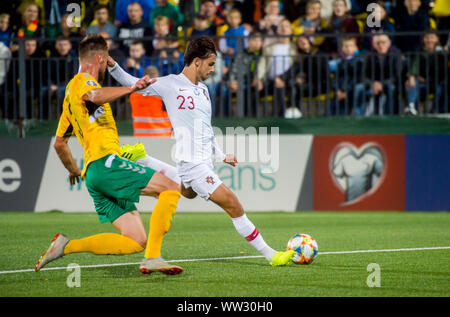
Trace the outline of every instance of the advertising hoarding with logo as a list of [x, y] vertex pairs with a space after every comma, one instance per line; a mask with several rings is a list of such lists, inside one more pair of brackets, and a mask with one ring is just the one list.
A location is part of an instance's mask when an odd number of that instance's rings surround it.
[[[238, 163], [236, 167], [221, 163], [215, 163], [214, 170], [225, 185], [235, 192], [246, 211], [294, 211], [299, 209], [312, 210], [312, 192], [304, 184], [311, 184], [312, 173], [306, 169], [310, 160], [313, 135], [281, 135], [277, 137], [276, 145], [269, 142], [265, 149], [259, 142], [253, 147], [247, 136], [227, 136], [217, 136], [218, 143], [224, 151], [237, 154]], [[94, 204], [83, 182], [70, 187], [66, 171], [52, 146], [48, 150], [48, 158], [44, 167], [44, 172], [35, 209], [37, 211], [45, 211], [55, 209], [66, 211], [95, 211]], [[167, 138], [143, 138], [124, 137], [120, 138], [121, 144], [134, 144], [141, 141], [145, 146], [147, 154], [175, 166], [173, 155], [175, 151], [174, 140]], [[192, 199], [181, 197], [177, 211], [221, 211], [220, 207], [199, 197]], [[70, 138], [69, 143], [74, 159], [81, 169], [83, 165], [83, 151], [81, 146], [75, 138]], [[137, 205], [139, 211], [152, 211], [156, 203], [156, 199], [151, 197], [142, 197]]]
[[315, 136], [313, 143], [313, 182], [314, 210], [386, 210], [399, 211], [405, 209], [405, 196], [404, 185], [405, 175], [404, 164], [405, 144], [403, 135], [339, 135], [335, 136]]
[[[447, 191], [450, 186], [450, 135], [349, 135], [335, 136], [279, 135], [278, 148], [268, 148], [252, 158], [254, 152], [247, 141], [244, 156], [239, 149], [241, 136], [234, 136], [234, 146], [226, 147], [233, 143], [229, 136], [218, 136], [218, 143], [225, 152], [237, 153], [239, 163], [235, 168], [222, 163], [215, 164], [215, 172], [225, 184], [236, 193], [246, 211], [344, 210], [441, 211], [450, 210], [450, 196]], [[94, 205], [83, 182], [70, 187], [67, 172], [59, 160], [53, 147], [54, 139], [44, 138], [21, 139], [9, 138], [0, 138], [0, 146], [3, 150], [0, 154], [0, 211], [45, 211], [56, 209], [67, 211], [94, 211]], [[173, 165], [174, 141], [166, 138], [144, 138], [122, 137], [121, 144], [143, 142], [150, 155]], [[178, 211], [221, 211], [213, 204], [198, 197], [192, 200], [184, 198], [180, 200]], [[71, 138], [69, 142], [75, 161], [81, 168], [83, 164], [83, 150], [76, 138]], [[156, 202], [154, 198], [142, 197], [137, 209], [151, 212]]]

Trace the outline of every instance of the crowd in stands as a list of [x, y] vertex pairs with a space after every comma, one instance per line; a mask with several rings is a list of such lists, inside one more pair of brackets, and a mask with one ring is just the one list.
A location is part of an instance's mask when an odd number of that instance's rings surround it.
[[[190, 37], [207, 35], [216, 38], [218, 51], [215, 73], [205, 83], [209, 88], [215, 112], [221, 99], [223, 116], [231, 116], [236, 113], [231, 104], [241, 86], [245, 96], [252, 96], [245, 102], [247, 115], [261, 114], [258, 109], [260, 98], [270, 92], [273, 102], [270, 109], [261, 115], [284, 116], [288, 109], [291, 116], [309, 115], [347, 115], [400, 114], [399, 96], [406, 101], [405, 111], [413, 115], [419, 112], [449, 112], [449, 92], [450, 1], [446, 0], [163, 0], [35, 0], [21, 1], [9, 0], [0, 7], [0, 104], [6, 105], [0, 109], [0, 117], [13, 116], [14, 109], [7, 109], [18, 96], [19, 74], [19, 39], [25, 39], [27, 105], [30, 112], [37, 111], [31, 106], [37, 102], [58, 105], [64, 96], [64, 88], [67, 82], [77, 71], [77, 44], [84, 35], [99, 34], [107, 39], [111, 56], [128, 72], [139, 77], [153, 69], [161, 76], [180, 72], [183, 67], [183, 54]], [[320, 100], [324, 95], [329, 101], [329, 107], [324, 112], [317, 108], [306, 114], [302, 103], [313, 98]], [[47, 117], [50, 110], [39, 106], [40, 117]], [[429, 109], [419, 109], [419, 103], [428, 102]]]

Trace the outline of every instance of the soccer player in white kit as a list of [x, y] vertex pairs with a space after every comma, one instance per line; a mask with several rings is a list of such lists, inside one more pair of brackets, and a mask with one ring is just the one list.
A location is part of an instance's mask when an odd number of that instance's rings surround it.
[[[211, 102], [207, 86], [202, 83], [213, 72], [216, 59], [216, 48], [214, 43], [210, 38], [203, 36], [190, 41], [184, 56], [184, 69], [179, 75], [170, 75], [153, 79], [154, 82], [145, 89], [137, 92], [142, 94], [161, 97], [166, 107], [173, 129], [176, 142], [176, 154], [177, 170], [181, 183], [182, 193], [185, 197], [192, 198], [198, 195], [206, 200], [212, 200], [229, 214], [238, 233], [242, 236], [267, 259], [272, 266], [285, 265], [289, 263], [294, 253], [293, 251], [281, 251], [277, 252], [266, 243], [255, 226], [247, 217], [236, 195], [224, 185], [213, 169], [213, 155], [217, 159], [233, 166], [237, 163], [236, 157], [232, 154], [225, 155], [218, 146], [213, 131], [211, 123]], [[132, 86], [138, 79], [124, 71], [111, 57], [108, 61], [108, 69], [110, 73], [121, 85]]]

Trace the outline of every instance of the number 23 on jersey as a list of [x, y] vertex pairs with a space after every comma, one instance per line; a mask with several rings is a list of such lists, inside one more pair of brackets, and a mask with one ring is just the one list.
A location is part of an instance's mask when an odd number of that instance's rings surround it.
[[182, 95], [178, 95], [177, 98], [177, 99], [180, 103], [178, 108], [179, 110], [183, 110], [187, 109], [192, 110], [195, 108], [194, 100], [192, 96], [188, 96], [186, 97]]

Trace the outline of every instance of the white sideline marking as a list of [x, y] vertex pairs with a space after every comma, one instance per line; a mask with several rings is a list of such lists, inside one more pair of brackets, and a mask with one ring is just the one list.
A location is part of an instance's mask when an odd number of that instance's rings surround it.
[[[362, 253], [392, 252], [411, 251], [438, 250], [450, 249], [450, 246], [443, 246], [439, 247], [433, 247], [411, 248], [392, 249], [370, 250], [339, 251], [323, 252], [319, 252], [319, 255], [351, 254]], [[171, 260], [167, 260], [167, 262], [190, 262], [207, 261], [228, 260], [241, 259], [260, 258], [264, 256], [258, 255], [256, 256], [245, 256], [227, 257], [209, 258], [189, 259]], [[141, 262], [130, 262], [126, 263], [97, 264], [91, 265], [80, 265], [80, 268], [92, 268], [107, 267], [118, 266], [139, 265]], [[0, 274], [8, 274], [17, 273], [34, 272], [34, 269], [22, 269], [18, 270], [14, 270], [0, 271]], [[63, 267], [54, 267], [44, 268], [39, 271], [61, 270], [65, 270], [68, 268], [65, 266]]]

